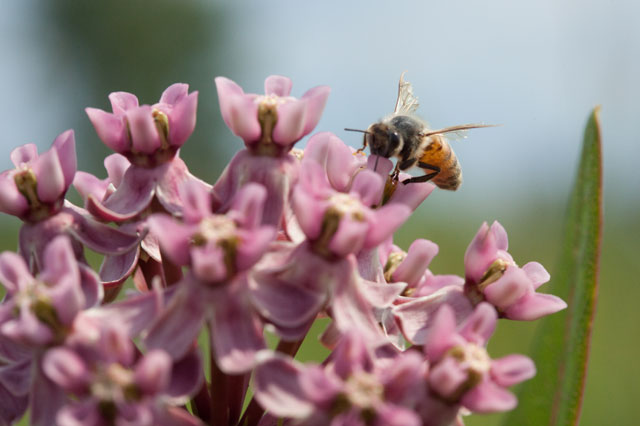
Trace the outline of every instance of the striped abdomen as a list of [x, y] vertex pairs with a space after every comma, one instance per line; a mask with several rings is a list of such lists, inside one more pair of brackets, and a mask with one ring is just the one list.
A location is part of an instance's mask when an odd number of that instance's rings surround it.
[[460, 165], [455, 154], [449, 144], [443, 136], [439, 135], [434, 135], [430, 137], [430, 142], [425, 148], [423, 155], [419, 161], [428, 164], [439, 167], [440, 171], [431, 181], [441, 189], [450, 190], [456, 190], [462, 182], [462, 173]]

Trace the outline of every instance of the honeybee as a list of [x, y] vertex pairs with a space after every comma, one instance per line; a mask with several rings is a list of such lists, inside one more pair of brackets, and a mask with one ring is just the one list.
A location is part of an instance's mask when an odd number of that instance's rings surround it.
[[365, 133], [362, 150], [368, 145], [372, 154], [387, 158], [394, 157], [398, 158], [393, 176], [397, 180], [399, 170], [406, 170], [416, 166], [424, 170], [425, 175], [403, 180], [403, 184], [431, 181], [441, 189], [456, 190], [462, 182], [462, 173], [459, 161], [443, 134], [455, 132], [459, 133], [473, 128], [491, 127], [491, 125], [475, 124], [468, 124], [453, 126], [435, 130], [431, 130], [423, 120], [414, 114], [419, 105], [418, 100], [414, 95], [411, 84], [404, 80], [404, 72], [400, 78], [398, 89], [398, 95], [394, 112], [377, 122], [370, 125], [366, 131], [355, 129], [344, 129]]

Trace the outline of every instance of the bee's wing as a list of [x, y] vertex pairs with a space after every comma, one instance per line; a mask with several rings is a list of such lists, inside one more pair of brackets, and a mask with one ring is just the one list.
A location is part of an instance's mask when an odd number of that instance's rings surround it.
[[395, 108], [394, 110], [394, 114], [409, 114], [414, 113], [417, 109], [419, 105], [417, 97], [413, 94], [412, 85], [408, 82], [404, 80], [404, 76], [405, 72], [403, 72], [400, 78], [398, 88], [398, 95]]
[[434, 135], [441, 135], [446, 134], [447, 139], [450, 140], [463, 139], [467, 137], [468, 130], [479, 128], [491, 127], [495, 127], [495, 125], [473, 124], [466, 124], [462, 125], [453, 126], [435, 130], [428, 130], [422, 133], [421, 136], [426, 137]]

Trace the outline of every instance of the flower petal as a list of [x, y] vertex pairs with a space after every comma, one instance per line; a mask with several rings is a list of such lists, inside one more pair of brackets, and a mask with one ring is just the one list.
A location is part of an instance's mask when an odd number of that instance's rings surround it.
[[29, 212], [29, 206], [27, 201], [17, 188], [14, 180], [12, 171], [4, 171], [0, 176], [0, 211], [14, 216], [21, 217]]
[[164, 393], [169, 395], [173, 400], [173, 404], [177, 401], [183, 401], [196, 392], [200, 387], [204, 378], [202, 367], [202, 361], [198, 350], [196, 349], [189, 352], [183, 357], [175, 362], [172, 367], [170, 381], [167, 389], [164, 390]]
[[279, 417], [287, 417], [303, 419], [309, 417], [314, 410], [314, 406], [301, 387], [300, 378], [304, 367], [291, 359], [265, 351], [261, 361], [255, 368], [254, 383], [255, 399], [272, 414]]
[[47, 377], [66, 391], [77, 394], [81, 394], [88, 390], [92, 377], [89, 368], [83, 359], [75, 352], [65, 347], [56, 347], [47, 351], [42, 362], [42, 368]]
[[215, 81], [218, 93], [220, 108], [223, 119], [232, 132], [247, 142], [251, 142], [257, 140], [261, 134], [261, 127], [258, 118], [258, 106], [251, 97], [245, 95], [242, 89], [235, 82], [223, 77], [217, 77]]
[[28, 283], [34, 280], [23, 258], [15, 253], [6, 251], [0, 254], [0, 282], [7, 290], [8, 294], [13, 294], [18, 291], [25, 288]]
[[162, 311], [152, 326], [144, 340], [147, 348], [152, 349], [163, 349], [174, 359], [181, 359], [192, 346], [198, 337], [204, 321], [205, 309], [204, 305], [207, 301], [203, 300], [202, 293], [197, 284], [183, 282], [181, 286], [169, 303], [164, 311]]
[[180, 190], [181, 186], [187, 182], [193, 182], [203, 188], [207, 191], [211, 191], [211, 186], [205, 182], [196, 177], [191, 174], [183, 160], [176, 155], [159, 177], [156, 189], [156, 196], [158, 200], [168, 212], [176, 216], [182, 216], [183, 202], [181, 198]]
[[242, 294], [226, 296], [223, 300], [219, 299], [215, 300], [214, 319], [212, 323], [211, 340], [217, 363], [222, 371], [228, 374], [237, 374], [247, 372], [252, 369], [255, 364], [255, 357], [257, 352], [266, 348], [261, 325], [256, 315], [252, 310], [247, 300], [241, 300]]
[[419, 282], [432, 260], [437, 254], [439, 249], [437, 245], [429, 240], [421, 239], [417, 239], [410, 246], [406, 257], [393, 273], [392, 276], [393, 281], [399, 281], [406, 282], [414, 286]]
[[131, 219], [140, 214], [151, 202], [155, 193], [156, 177], [147, 170], [132, 166], [126, 172], [120, 185], [115, 192], [111, 195], [103, 202], [93, 197], [89, 197], [87, 201], [87, 210], [95, 216], [107, 221], [123, 222]]
[[143, 393], [153, 395], [163, 392], [168, 386], [171, 376], [172, 361], [169, 355], [161, 349], [152, 349], [145, 354], [135, 366], [134, 375], [134, 381]]
[[475, 307], [475, 310], [471, 315], [462, 325], [459, 332], [467, 341], [480, 345], [485, 345], [495, 330], [497, 323], [497, 313], [493, 307], [489, 303], [483, 302]]
[[196, 227], [182, 224], [173, 219], [172, 217], [164, 214], [154, 214], [147, 219], [151, 234], [155, 235], [158, 239], [162, 252], [168, 256], [171, 261], [180, 266], [187, 265], [190, 261], [190, 242], [192, 237], [196, 230]]
[[77, 171], [73, 181], [73, 185], [83, 199], [86, 201], [90, 195], [94, 198], [101, 201], [105, 197], [109, 183], [108, 179], [99, 179], [93, 175], [82, 171]]
[[30, 395], [31, 396], [29, 409], [30, 415], [30, 425], [35, 426], [50, 426], [52, 419], [56, 419], [56, 414], [62, 406], [67, 398], [64, 392], [44, 375], [40, 361], [36, 361], [33, 376], [33, 380]]
[[531, 281], [535, 290], [542, 285], [550, 280], [550, 274], [546, 270], [543, 265], [537, 262], [529, 262], [523, 266], [522, 269], [527, 275]]
[[104, 162], [104, 166], [107, 172], [109, 182], [113, 184], [116, 188], [119, 187], [127, 169], [128, 169], [131, 164], [123, 155], [116, 153], [110, 155], [105, 158]]
[[350, 194], [357, 194], [363, 204], [368, 207], [374, 206], [380, 203], [382, 195], [382, 191], [384, 186], [384, 179], [374, 172], [369, 170], [363, 170], [355, 176], [350, 192]]

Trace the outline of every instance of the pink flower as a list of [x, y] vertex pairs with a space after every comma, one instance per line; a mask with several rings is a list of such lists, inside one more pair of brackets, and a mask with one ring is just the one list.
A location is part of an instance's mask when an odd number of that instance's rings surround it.
[[0, 255], [0, 280], [7, 289], [7, 301], [0, 306], [0, 333], [16, 341], [26, 344], [40, 346], [61, 342], [65, 338], [76, 315], [82, 310], [100, 303], [102, 299], [102, 289], [95, 274], [87, 268], [81, 268], [78, 264], [69, 239], [64, 236], [57, 236], [46, 248], [44, 254], [44, 264], [37, 277], [33, 277], [23, 259], [15, 253], [5, 252]]
[[460, 327], [457, 327], [453, 310], [447, 305], [442, 306], [437, 313], [427, 341], [424, 346], [425, 355], [430, 364], [430, 371], [427, 381], [429, 389], [429, 397], [424, 400], [422, 406], [422, 415], [426, 425], [448, 425], [457, 414], [459, 408], [463, 407], [473, 412], [484, 413], [511, 410], [517, 405], [516, 397], [504, 388], [535, 376], [535, 367], [530, 359], [521, 355], [511, 355], [492, 361], [484, 347], [495, 329], [497, 318], [495, 310], [488, 303], [480, 303], [472, 314]]
[[217, 77], [215, 81], [218, 93], [221, 112], [223, 119], [232, 132], [243, 139], [246, 145], [252, 149], [265, 154], [276, 155], [280, 152], [287, 152], [293, 144], [312, 131], [317, 124], [324, 108], [330, 89], [326, 86], [319, 86], [309, 90], [299, 100], [290, 96], [292, 84], [290, 79], [282, 76], [272, 75], [265, 80], [265, 95], [245, 94], [241, 87], [234, 82], [224, 77]]
[[45, 355], [42, 364], [46, 377], [74, 398], [69, 400], [57, 411], [56, 420], [59, 425], [104, 424], [171, 425], [203, 425], [195, 418], [185, 416], [176, 411], [201, 385], [200, 359], [197, 351], [191, 351], [180, 360], [174, 361], [163, 350], [152, 350], [137, 358], [133, 344], [117, 321], [94, 323], [90, 321], [77, 324], [77, 333], [72, 335], [66, 345], [49, 350]]
[[159, 102], [153, 106], [145, 105], [139, 106], [137, 96], [126, 92], [113, 92], [109, 96], [114, 113], [108, 113], [102, 110], [94, 108], [87, 108], [86, 112], [95, 128], [100, 139], [110, 148], [119, 153], [124, 155], [134, 164], [144, 167], [151, 167], [169, 160], [188, 138], [194, 130], [196, 120], [197, 92], [188, 93], [188, 84], [175, 83], [164, 91]]
[[426, 365], [416, 351], [409, 351], [395, 356], [391, 362], [380, 363], [373, 356], [362, 337], [353, 332], [344, 336], [325, 366], [302, 365], [286, 357], [264, 353], [261, 362], [256, 368], [254, 379], [255, 395], [260, 404], [272, 414], [281, 417], [295, 419], [299, 425], [348, 425], [403, 426], [420, 425], [420, 419], [410, 408], [425, 395], [422, 384], [427, 371]]
[[51, 149], [41, 155], [37, 155], [37, 147], [33, 144], [28, 144], [12, 150], [11, 157], [16, 169], [6, 171], [0, 174], [0, 211], [16, 216], [25, 221], [36, 222], [54, 215], [61, 209], [67, 189], [72, 183], [76, 170], [76, 163], [75, 142], [73, 130], [67, 130], [61, 134], [54, 140]]
[[330, 185], [325, 174], [320, 165], [314, 162], [309, 162], [302, 168], [300, 180], [294, 191], [292, 201], [293, 210], [301, 228], [311, 242], [315, 250], [322, 255], [343, 257], [351, 253], [357, 253], [364, 248], [370, 248], [378, 245], [392, 234], [408, 217], [411, 211], [408, 207], [400, 204], [390, 204], [377, 209], [370, 208], [379, 203], [382, 195], [383, 181], [381, 177], [370, 171], [363, 171], [357, 174], [348, 194], [335, 191]]
[[503, 317], [516, 320], [534, 320], [566, 308], [566, 303], [559, 298], [549, 294], [535, 293], [538, 287], [549, 280], [550, 276], [543, 266], [536, 262], [529, 262], [520, 269], [507, 251], [508, 247], [507, 231], [496, 221], [489, 227], [485, 221], [467, 249], [465, 256], [465, 271], [466, 277], [465, 290], [470, 299], [476, 304], [480, 301], [485, 300], [493, 305]]

